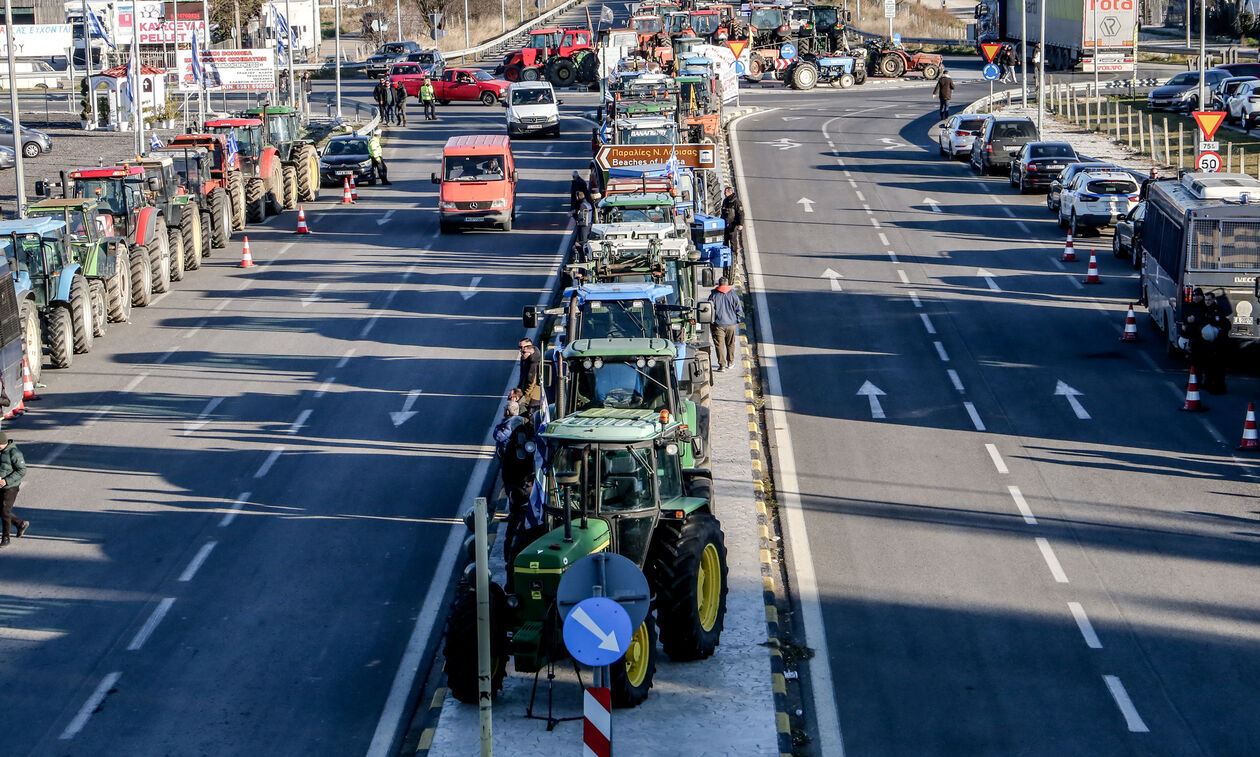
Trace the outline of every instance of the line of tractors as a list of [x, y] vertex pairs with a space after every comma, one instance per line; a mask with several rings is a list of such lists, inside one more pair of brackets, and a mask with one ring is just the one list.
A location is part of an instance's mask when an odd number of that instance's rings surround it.
[[95, 339], [104, 336], [109, 323], [128, 322], [133, 307], [145, 307], [202, 264], [215, 248], [225, 248], [234, 232], [319, 196], [319, 166], [314, 144], [303, 136], [297, 111], [275, 106], [245, 112], [241, 117], [207, 121], [203, 132], [178, 135], [170, 144], [120, 164], [62, 172], [59, 181], [36, 181], [37, 200], [26, 206], [27, 218], [0, 222], [0, 239], [14, 279], [24, 355], [34, 380], [39, 381], [46, 353], [50, 367], [70, 368], [75, 354], [90, 352]]

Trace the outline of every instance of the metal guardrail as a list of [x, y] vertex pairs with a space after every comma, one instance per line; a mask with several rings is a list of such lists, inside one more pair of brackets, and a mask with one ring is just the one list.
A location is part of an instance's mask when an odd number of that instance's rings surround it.
[[541, 15], [533, 18], [500, 36], [480, 45], [443, 54], [444, 58], [448, 61], [461, 60], [468, 57], [478, 55], [483, 52], [494, 48], [504, 43], [538, 25], [580, 4], [586, 0], [566, 0], [560, 5]]

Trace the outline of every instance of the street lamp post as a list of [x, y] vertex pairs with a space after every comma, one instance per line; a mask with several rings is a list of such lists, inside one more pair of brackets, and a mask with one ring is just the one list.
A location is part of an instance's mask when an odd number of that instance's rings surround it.
[[465, 31], [465, 49], [469, 49], [471, 47], [470, 42], [469, 19], [469, 13], [468, 0], [464, 0], [464, 12], [463, 23]]
[[342, 106], [342, 100], [341, 71], [342, 61], [340, 28], [341, 16], [340, 0], [333, 0], [334, 9], [335, 55], [334, 65], [335, 73], [335, 84], [336, 110], [338, 122], [343, 119]]
[[1045, 60], [1047, 56], [1047, 51], [1044, 44], [1045, 36], [1045, 8], [1046, 4], [1045, 0], [1040, 0], [1039, 5], [1040, 14], [1039, 23], [1039, 31], [1037, 71], [1036, 83], [1037, 87], [1037, 129], [1039, 135], [1043, 133], [1043, 121], [1045, 109]]
[[1205, 0], [1200, 0], [1200, 29], [1199, 62], [1198, 110], [1206, 110], [1206, 82], [1205, 78], [1206, 62], [1206, 4]]
[[1021, 87], [1022, 107], [1027, 108], [1027, 47], [1026, 43], [1027, 37], [1027, 0], [1021, 3], [1021, 34], [1020, 47], [1021, 51], [1020, 55]]
[[401, 42], [403, 39], [401, 12], [401, 0], [396, 0], [396, 15], [397, 33], [396, 31], [397, 41]]
[[296, 100], [294, 66], [294, 60], [295, 56], [293, 26], [289, 0], [285, 0], [285, 15], [287, 64], [287, 72], [289, 95], [289, 108], [296, 108]]
[[16, 71], [13, 36], [12, 9], [11, 0], [5, 0], [4, 10], [7, 51], [8, 80], [12, 127], [16, 189], [17, 218], [25, 218], [25, 197], [23, 157], [20, 136], [21, 131], [16, 78]]

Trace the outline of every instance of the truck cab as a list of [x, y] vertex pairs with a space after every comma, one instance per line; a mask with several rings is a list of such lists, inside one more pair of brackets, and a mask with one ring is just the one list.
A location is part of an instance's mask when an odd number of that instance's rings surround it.
[[440, 173], [433, 173], [430, 180], [439, 186], [439, 221], [441, 233], [448, 233], [463, 227], [484, 227], [497, 225], [505, 231], [511, 231], [516, 213], [516, 197], [518, 176], [509, 137], [505, 134], [495, 135], [474, 135], [451, 137], [444, 147]]

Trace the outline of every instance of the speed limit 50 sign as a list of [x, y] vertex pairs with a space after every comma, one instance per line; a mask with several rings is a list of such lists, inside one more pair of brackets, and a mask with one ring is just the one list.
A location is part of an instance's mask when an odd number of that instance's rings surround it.
[[1218, 153], [1208, 151], [1198, 154], [1196, 161], [1196, 167], [1199, 172], [1219, 172], [1221, 169], [1221, 159]]

